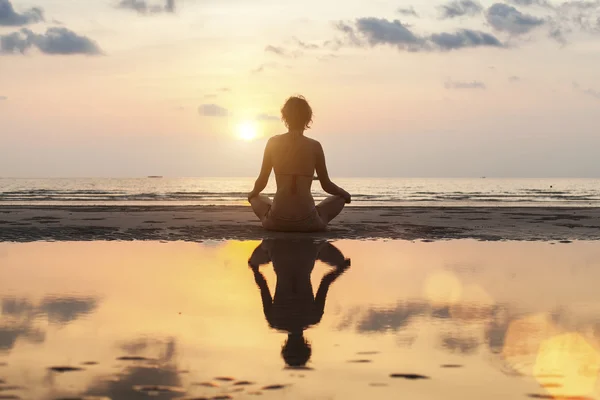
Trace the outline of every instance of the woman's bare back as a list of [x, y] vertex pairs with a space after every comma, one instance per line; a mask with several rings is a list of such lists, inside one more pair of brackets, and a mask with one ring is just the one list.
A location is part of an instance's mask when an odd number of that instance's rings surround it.
[[268, 146], [276, 179], [277, 189], [273, 202], [272, 210], [274, 214], [284, 218], [299, 219], [307, 216], [314, 210], [315, 206], [311, 191], [318, 153], [319, 143], [315, 140], [296, 133], [288, 133], [273, 137]]

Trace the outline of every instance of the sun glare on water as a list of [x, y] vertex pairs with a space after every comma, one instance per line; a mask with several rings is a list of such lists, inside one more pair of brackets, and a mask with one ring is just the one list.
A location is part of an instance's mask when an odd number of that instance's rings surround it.
[[251, 141], [259, 137], [258, 127], [255, 121], [245, 121], [238, 124], [237, 129], [237, 137], [242, 140], [247, 141]]

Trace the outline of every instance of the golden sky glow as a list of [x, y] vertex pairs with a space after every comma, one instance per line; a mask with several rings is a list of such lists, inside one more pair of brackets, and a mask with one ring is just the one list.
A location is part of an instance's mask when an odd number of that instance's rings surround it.
[[[344, 7], [318, 0], [273, 2], [266, 1], [176, 1], [175, 13], [165, 12], [162, 0], [139, 1], [163, 11], [146, 14], [118, 6], [119, 0], [78, 4], [65, 0], [26, 0], [10, 2], [19, 15], [34, 7], [43, 7], [46, 21], [24, 25], [38, 36], [50, 28], [64, 28], [94, 42], [102, 55], [46, 54], [36, 45], [21, 54], [0, 55], [0, 110], [2, 147], [12, 149], [0, 162], [0, 168], [7, 176], [72, 176], [74, 172], [86, 176], [133, 176], [152, 165], [164, 171], [164, 176], [254, 176], [266, 138], [286, 130], [279, 120], [279, 110], [288, 95], [305, 94], [315, 110], [315, 122], [310, 134], [323, 141], [334, 168], [347, 176], [599, 176], [592, 149], [598, 147], [600, 76], [598, 70], [600, 43], [595, 25], [575, 25], [577, 9], [552, 0], [553, 7], [515, 7], [531, 26], [513, 26], [494, 13], [492, 0], [482, 1], [478, 12], [454, 18], [443, 18], [445, 1], [346, 2]], [[242, 156], [231, 142], [238, 141], [240, 120], [257, 121], [260, 140]], [[492, 36], [501, 46], [460, 42], [460, 28]], [[439, 47], [444, 33], [459, 48]], [[19, 27], [0, 25], [0, 36], [14, 33]], [[587, 9], [585, 21], [600, 15], [599, 7]], [[373, 36], [377, 27], [391, 30], [384, 39]], [[555, 27], [562, 28], [565, 42], [557, 42]], [[407, 40], [418, 44], [418, 51], [406, 51]], [[340, 26], [353, 30], [356, 42], [342, 30]], [[359, 169], [352, 160], [360, 155], [364, 161]], [[178, 157], [160, 153], [170, 148]], [[214, 169], [220, 159], [231, 162]], [[411, 149], [400, 158], [397, 149]], [[28, 154], [23, 162], [14, 155]], [[187, 162], [196, 153], [196, 163]], [[132, 161], [131, 152], [141, 156]], [[102, 162], [111, 159], [109, 168]]]

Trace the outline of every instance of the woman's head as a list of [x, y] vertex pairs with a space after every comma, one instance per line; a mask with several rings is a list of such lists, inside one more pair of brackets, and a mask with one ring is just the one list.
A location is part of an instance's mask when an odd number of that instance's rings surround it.
[[301, 333], [299, 334], [289, 334], [288, 338], [282, 348], [281, 354], [288, 367], [304, 367], [310, 359], [312, 351], [309, 343], [305, 339]]
[[293, 96], [288, 99], [281, 110], [282, 119], [286, 125], [290, 130], [302, 130], [309, 129], [312, 122], [312, 110], [306, 99], [302, 96]]

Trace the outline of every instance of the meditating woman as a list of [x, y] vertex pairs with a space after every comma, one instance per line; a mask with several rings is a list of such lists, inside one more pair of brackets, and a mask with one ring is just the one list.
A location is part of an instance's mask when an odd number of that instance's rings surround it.
[[[323, 149], [319, 142], [304, 135], [305, 130], [310, 128], [312, 121], [312, 108], [302, 96], [290, 97], [281, 110], [282, 118], [288, 129], [287, 133], [270, 138], [265, 148], [261, 171], [253, 190], [247, 195], [254, 212], [267, 230], [280, 231], [312, 232], [325, 230], [328, 223], [339, 214], [345, 205], [351, 202], [351, 195], [330, 180], [327, 169]], [[311, 193], [311, 188], [315, 170], [323, 190], [331, 195], [316, 206]], [[275, 173], [277, 188], [273, 201], [260, 193], [266, 187], [272, 168]]]

